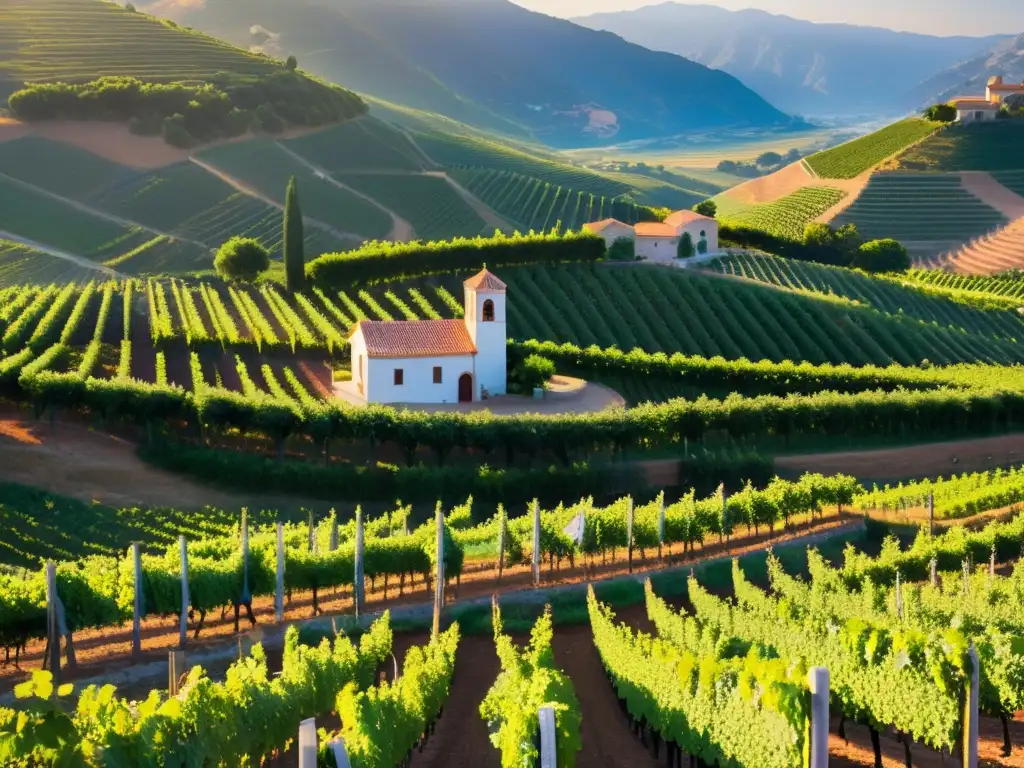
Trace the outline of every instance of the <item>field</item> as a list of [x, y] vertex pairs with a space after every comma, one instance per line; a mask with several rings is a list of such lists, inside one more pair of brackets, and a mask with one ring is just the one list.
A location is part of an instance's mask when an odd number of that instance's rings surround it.
[[303, 215], [332, 229], [337, 233], [357, 234], [361, 239], [384, 239], [391, 230], [391, 219], [382, 209], [319, 176], [271, 139], [258, 139], [240, 143], [224, 145], [200, 152], [201, 159], [279, 204], [284, 204], [285, 193], [290, 177], [296, 176]]
[[1024, 126], [1017, 120], [1001, 120], [989, 123], [967, 126], [952, 125], [936, 133], [926, 140], [902, 154], [892, 165], [896, 169], [912, 171], [991, 171], [1024, 170]]
[[4, 287], [31, 282], [39, 284], [71, 282], [88, 280], [95, 272], [90, 269], [19, 244], [0, 240], [0, 286]]
[[339, 174], [334, 177], [350, 187], [369, 196], [410, 223], [414, 227], [417, 239], [429, 241], [476, 236], [486, 229], [484, 221], [463, 199], [445, 179], [436, 176], [418, 175], [397, 176], [381, 174]]
[[373, 117], [364, 117], [299, 138], [284, 140], [285, 145], [314, 164], [331, 174], [381, 170], [415, 172], [432, 165], [401, 131]]
[[565, 188], [515, 173], [489, 169], [464, 169], [451, 171], [451, 175], [484, 203], [522, 230], [548, 231], [559, 221], [565, 230], [579, 230], [584, 224], [612, 217], [631, 225], [640, 219], [636, 204]]
[[938, 270], [913, 270], [906, 275], [909, 279], [926, 285], [974, 293], [1024, 300], [1024, 280], [1016, 276], [995, 276], [989, 277], [964, 275]]
[[806, 157], [806, 163], [818, 176], [825, 178], [850, 179], [870, 170], [879, 164], [933, 133], [939, 128], [941, 124], [917, 118], [908, 118], [869, 135], [843, 144], [837, 147]]
[[777, 237], [799, 242], [803, 240], [805, 227], [845, 198], [847, 192], [829, 187], [808, 186], [772, 202], [752, 205], [739, 202], [723, 194], [713, 199], [719, 206], [718, 218], [728, 225], [748, 227], [765, 231]]
[[67, 144], [51, 141], [35, 136], [30, 136], [13, 141], [0, 143], [0, 173], [25, 182], [60, 196], [79, 201], [86, 202], [105, 189], [132, 178], [137, 173], [133, 170]]
[[1006, 219], [998, 212], [964, 189], [958, 175], [886, 172], [873, 175], [867, 186], [855, 202], [834, 220], [834, 227], [853, 222], [864, 239], [893, 238], [904, 242], [927, 241], [953, 243], [964, 243], [1006, 224]]
[[0, 103], [26, 81], [84, 81], [107, 75], [128, 75], [158, 81], [198, 79], [221, 72], [264, 73], [281, 66], [261, 57], [250, 55], [219, 41], [125, 9], [118, 5], [87, 0], [7, 0], [0, 9]]
[[[893, 317], [906, 316], [949, 330], [959, 330], [985, 338], [1000, 338], [1006, 341], [1015, 341], [1024, 335], [1024, 321], [1012, 312], [977, 309], [952, 298], [930, 295], [894, 279], [878, 278], [845, 269], [774, 257], [742, 254], [719, 258], [708, 266], [716, 272], [738, 276], [795, 290], [838, 296], [865, 304]], [[921, 282], [955, 288], [963, 278], [953, 274], [936, 271], [915, 273]]]

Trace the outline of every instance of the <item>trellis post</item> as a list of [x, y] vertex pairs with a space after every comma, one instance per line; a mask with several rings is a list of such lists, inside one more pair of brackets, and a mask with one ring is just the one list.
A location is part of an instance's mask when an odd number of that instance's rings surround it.
[[315, 718], [310, 718], [300, 722], [299, 729], [298, 748], [299, 768], [317, 768], [318, 752], [317, 734]]
[[174, 697], [178, 695], [180, 688], [180, 681], [185, 671], [186, 664], [184, 650], [169, 651], [169, 666], [168, 693], [170, 697]]
[[634, 501], [632, 495], [627, 498], [627, 548], [628, 572], [632, 574], [633, 568], [633, 540], [634, 518], [635, 514], [634, 509]]
[[[239, 601], [239, 605], [243, 605], [251, 603], [251, 593], [249, 583], [249, 547], [248, 516], [247, 509], [243, 507], [241, 522], [241, 541], [243, 564], [243, 576], [242, 593]], [[236, 624], [238, 614], [236, 608]]]
[[665, 497], [664, 490], [659, 495], [659, 510], [658, 531], [659, 553], [659, 560], [663, 560], [663, 549], [665, 537], [666, 518]]
[[337, 768], [351, 768], [351, 764], [348, 757], [344, 738], [339, 738], [327, 744], [333, 754]]
[[46, 563], [45, 570], [47, 614], [47, 627], [48, 645], [47, 649], [49, 669], [53, 676], [55, 698], [56, 690], [60, 683], [61, 662], [60, 641], [60, 634], [57, 604], [56, 564], [51, 561]]
[[532, 546], [533, 550], [532, 557], [532, 571], [534, 586], [539, 586], [541, 578], [541, 532], [540, 511], [539, 502], [535, 499], [533, 502], [533, 529]]
[[355, 606], [355, 614], [358, 619], [363, 611], [365, 598], [364, 573], [364, 527], [362, 509], [357, 507], [356, 514], [356, 533], [354, 567], [353, 599]]
[[134, 576], [133, 628], [132, 633], [132, 655], [136, 660], [141, 654], [141, 620], [143, 612], [143, 594], [141, 554], [141, 545], [137, 542], [132, 544], [132, 549]]
[[928, 509], [929, 531], [930, 537], [934, 537], [934, 493], [930, 490], [928, 498]]
[[499, 518], [498, 527], [499, 525], [498, 540], [498, 555], [497, 566], [498, 574], [497, 579], [499, 584], [501, 579], [503, 571], [506, 531], [506, 519], [504, 506], [499, 504], [498, 514]]
[[187, 543], [184, 535], [179, 535], [181, 595], [181, 610], [179, 624], [179, 647], [184, 649], [187, 642], [188, 619], [190, 599], [189, 592], [188, 563]]
[[827, 768], [829, 759], [829, 707], [830, 687], [829, 670], [824, 667], [814, 667], [808, 672], [809, 687], [811, 695], [811, 712], [810, 755], [809, 768]]
[[933, 556], [930, 561], [930, 583], [932, 587], [938, 587], [937, 557]]
[[339, 526], [337, 516], [336, 514], [332, 515], [331, 526], [330, 539], [329, 543], [330, 551], [333, 552], [337, 550], [339, 546]]
[[277, 537], [276, 560], [275, 620], [279, 623], [283, 622], [284, 616], [284, 579], [285, 561], [284, 530], [282, 522], [278, 522], [276, 530]]
[[308, 547], [310, 552], [316, 552], [315, 521], [314, 513], [311, 509], [309, 512], [308, 525]]
[[444, 513], [440, 502], [436, 509], [436, 570], [435, 597], [432, 629], [435, 637], [440, 634], [441, 613], [444, 605], [445, 578], [444, 565]]
[[544, 707], [539, 710], [540, 748], [540, 768], [557, 768], [557, 751], [555, 710], [551, 707]]
[[971, 671], [969, 687], [965, 698], [963, 746], [963, 768], [978, 768], [979, 709], [980, 667], [978, 654], [972, 642], [967, 653], [971, 663]]

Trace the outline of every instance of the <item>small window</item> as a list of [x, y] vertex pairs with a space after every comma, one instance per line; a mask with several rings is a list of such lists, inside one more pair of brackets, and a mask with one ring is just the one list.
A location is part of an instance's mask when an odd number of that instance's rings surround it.
[[485, 322], [493, 322], [495, 318], [494, 304], [492, 300], [488, 299], [483, 303], [482, 320]]
[[404, 370], [400, 368], [396, 368], [394, 371], [394, 386], [400, 386], [404, 384]]
[[706, 233], [703, 229], [700, 233], [700, 237], [706, 237]]
[[433, 383], [438, 384], [442, 383], [442, 367], [436, 365], [433, 369]]

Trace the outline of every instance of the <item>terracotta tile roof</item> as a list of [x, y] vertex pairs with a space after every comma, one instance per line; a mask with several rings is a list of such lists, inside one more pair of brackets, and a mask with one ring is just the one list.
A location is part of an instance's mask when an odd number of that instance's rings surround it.
[[700, 220], [709, 221], [714, 221], [709, 217], [707, 217], [693, 211], [684, 210], [680, 210], [669, 215], [665, 220], [665, 224], [677, 228], [689, 223]]
[[973, 97], [958, 97], [951, 100], [952, 105], [960, 105], [983, 108], [999, 109], [1001, 105], [994, 102], [990, 102], [987, 98]]
[[485, 268], [464, 282], [464, 287], [474, 290], [484, 290], [498, 292], [505, 292], [507, 285]]
[[642, 222], [635, 225], [635, 232], [638, 237], [674, 237], [678, 234], [675, 228], [668, 224], [657, 222]]
[[1013, 84], [1002, 83], [998, 84], [995, 84], [988, 86], [991, 90], [1008, 91], [1024, 91], [1024, 84]]
[[469, 336], [464, 321], [451, 319], [437, 320], [401, 321], [362, 321], [356, 324], [350, 333], [349, 338], [361, 330], [367, 349], [367, 355], [372, 358], [403, 358], [464, 355], [476, 354], [477, 350]]
[[600, 221], [584, 224], [585, 228], [592, 232], [599, 233], [612, 226], [616, 225], [627, 228], [632, 228], [631, 226], [613, 218], [608, 218]]

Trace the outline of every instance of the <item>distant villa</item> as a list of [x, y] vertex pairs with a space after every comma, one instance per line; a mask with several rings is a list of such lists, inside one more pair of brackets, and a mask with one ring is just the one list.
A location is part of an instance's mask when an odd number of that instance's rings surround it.
[[1002, 76], [993, 76], [988, 80], [985, 97], [958, 97], [949, 102], [957, 109], [957, 121], [965, 123], [996, 119], [1004, 103], [1024, 101], [1024, 84], [1005, 84]]
[[634, 239], [636, 255], [654, 261], [667, 261], [676, 257], [679, 242], [684, 234], [689, 234], [696, 254], [714, 254], [718, 252], [718, 224], [716, 220], [691, 211], [682, 210], [672, 213], [662, 222], [641, 222], [633, 226], [614, 219], [608, 219], [583, 225], [585, 229], [603, 237], [610, 247], [619, 238]]

